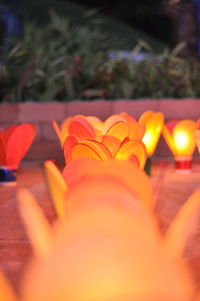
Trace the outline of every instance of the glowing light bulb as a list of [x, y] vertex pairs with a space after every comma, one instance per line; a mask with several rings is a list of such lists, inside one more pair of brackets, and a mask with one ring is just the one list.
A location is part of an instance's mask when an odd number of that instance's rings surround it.
[[163, 128], [163, 135], [165, 140], [173, 154], [175, 158], [175, 167], [177, 171], [181, 171], [182, 173], [186, 173], [191, 172], [191, 168], [192, 156], [196, 146], [195, 135], [195, 131], [197, 126], [195, 122], [191, 120], [184, 120], [180, 121], [176, 120], [176, 121], [172, 120], [167, 123]]
[[187, 133], [183, 132], [177, 132], [174, 136], [174, 142], [175, 144], [177, 149], [181, 151], [181, 150], [185, 150], [185, 148], [187, 148], [190, 142]]

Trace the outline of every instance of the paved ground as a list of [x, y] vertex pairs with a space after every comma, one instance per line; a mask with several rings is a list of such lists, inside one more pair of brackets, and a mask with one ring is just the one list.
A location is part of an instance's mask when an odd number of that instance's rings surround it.
[[[23, 269], [31, 254], [31, 250], [22, 224], [17, 209], [16, 191], [17, 187], [12, 187], [8, 188], [0, 186], [0, 266], [8, 276], [15, 288], [18, 290], [21, 276], [23, 272]], [[165, 230], [183, 203], [194, 190], [196, 188], [200, 187], [200, 163], [196, 163], [191, 174], [182, 175], [175, 173], [172, 165], [168, 163], [157, 162], [153, 164], [152, 173], [152, 180], [154, 187], [159, 187], [159, 193], [157, 199], [157, 204], [155, 210], [158, 215], [162, 229]], [[25, 162], [22, 166], [19, 172], [18, 179], [18, 187], [26, 187], [35, 195], [50, 220], [54, 219], [55, 213], [49, 200], [43, 179], [42, 168], [42, 163]], [[198, 230], [188, 245], [186, 252], [186, 257], [188, 258], [192, 268], [198, 285], [200, 284], [200, 223]]]

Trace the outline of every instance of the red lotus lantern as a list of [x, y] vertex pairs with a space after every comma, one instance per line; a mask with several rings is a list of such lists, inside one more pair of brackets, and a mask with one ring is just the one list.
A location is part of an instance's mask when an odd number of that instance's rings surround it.
[[27, 152], [31, 145], [33, 141], [35, 136], [36, 130], [34, 125], [29, 123], [25, 123], [18, 125], [12, 126], [8, 128], [4, 131], [0, 130], [0, 167], [1, 165], [0, 172], [0, 182], [9, 185], [15, 183], [16, 177], [16, 172], [21, 161]]

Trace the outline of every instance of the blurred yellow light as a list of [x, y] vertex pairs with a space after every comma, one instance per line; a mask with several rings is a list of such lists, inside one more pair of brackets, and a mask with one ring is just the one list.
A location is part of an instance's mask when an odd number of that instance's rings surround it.
[[163, 135], [170, 149], [175, 157], [191, 157], [194, 151], [196, 146], [195, 133], [196, 127], [197, 127], [195, 122], [191, 120], [183, 120], [175, 122], [170, 132], [167, 126], [165, 125], [163, 129]]
[[177, 149], [177, 150], [181, 150], [179, 151], [183, 150], [189, 146], [190, 141], [188, 136], [187, 133], [183, 132], [180, 131], [180, 132], [175, 133], [174, 138], [174, 142]]
[[144, 136], [142, 140], [146, 146], [148, 157], [152, 156], [155, 150], [162, 131], [164, 120], [164, 115], [160, 112], [148, 111], [144, 113], [140, 116], [139, 123], [144, 125], [145, 127], [145, 132]]

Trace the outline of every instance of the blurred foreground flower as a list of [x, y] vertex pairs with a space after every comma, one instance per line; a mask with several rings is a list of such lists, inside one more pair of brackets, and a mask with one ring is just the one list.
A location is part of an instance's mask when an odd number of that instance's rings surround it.
[[0, 164], [1, 168], [0, 175], [1, 181], [5, 180], [5, 182], [11, 182], [15, 180], [15, 173], [21, 161], [29, 149], [35, 137], [36, 132], [35, 125], [28, 123], [23, 123], [25, 124], [16, 125], [9, 127], [4, 131], [0, 129]]
[[[70, 189], [73, 189], [78, 183], [83, 181], [87, 178], [91, 178], [94, 180], [98, 174], [98, 179], [102, 178], [98, 185], [101, 186], [102, 192], [103, 193], [103, 188], [102, 181], [104, 181], [106, 169], [106, 176], [112, 177], [112, 181], [119, 181], [129, 188], [133, 195], [136, 193], [142, 203], [147, 207], [152, 208], [154, 204], [154, 201], [152, 187], [149, 178], [136, 166], [130, 163], [126, 164], [119, 161], [100, 161], [90, 158], [78, 158], [67, 164], [63, 172], [63, 177], [57, 167], [50, 161], [45, 161], [45, 170], [46, 180], [49, 192], [58, 216], [59, 218], [64, 219], [68, 216], [67, 208], [68, 204], [67, 200]], [[87, 196], [96, 194], [95, 188], [88, 191], [87, 189]], [[98, 198], [102, 198], [101, 203], [103, 200], [103, 196], [99, 195]], [[82, 191], [79, 196], [81, 200]], [[143, 187], [141, 184], [142, 181]]]
[[[185, 204], [163, 237], [160, 233], [154, 215], [148, 207], [143, 205], [141, 192], [149, 180], [142, 171], [137, 170], [142, 174], [135, 187], [124, 173], [126, 169], [127, 174], [134, 168], [130, 162], [117, 161], [107, 162], [99, 162], [95, 161], [93, 166], [81, 174], [70, 177], [71, 172], [65, 176], [71, 180], [67, 194], [65, 209], [67, 213], [67, 219], [62, 221], [58, 220], [52, 227], [48, 223], [33, 197], [26, 191], [20, 191], [20, 210], [28, 232], [34, 251], [34, 256], [30, 265], [27, 269], [23, 282], [22, 301], [94, 301], [139, 300], [150, 301], [157, 300], [180, 301], [191, 301], [194, 296], [194, 289], [190, 274], [182, 255], [187, 240], [194, 230], [195, 220], [197, 220], [200, 203], [200, 191], [196, 191]], [[145, 198], [149, 193], [145, 192]]]
[[164, 125], [163, 130], [163, 135], [166, 142], [171, 151], [174, 156], [175, 160], [175, 165], [176, 169], [181, 171], [184, 172], [189, 172], [191, 169], [192, 156], [194, 151], [196, 147], [195, 132], [197, 126], [196, 122], [195, 122], [191, 120], [180, 120], [182, 121], [175, 120], [171, 120]]
[[[26, 270], [21, 289], [22, 301], [114, 301], [118, 300], [145, 301], [165, 300], [170, 301], [194, 301], [195, 291], [189, 270], [182, 256], [186, 242], [193, 232], [199, 215], [200, 199], [200, 190], [195, 192], [184, 205], [168, 229], [164, 236], [160, 234], [156, 220], [151, 210], [142, 203], [141, 198], [151, 198], [151, 191], [142, 191], [149, 180], [147, 176], [137, 168], [140, 174], [137, 185], [132, 183], [128, 177], [129, 173], [135, 168], [131, 163], [122, 161], [100, 162], [90, 159], [92, 163], [88, 171], [81, 169], [81, 174], [74, 173], [70, 178], [71, 171], [65, 171], [65, 176], [69, 182], [69, 189], [66, 193], [66, 204], [67, 220], [59, 220], [51, 227], [33, 196], [26, 191], [21, 191], [19, 195], [20, 201], [20, 211], [33, 247], [34, 254], [31, 262]], [[9, 285], [5, 285], [5, 278], [0, 283], [2, 300], [11, 301], [15, 300], [10, 290]], [[12, 297], [6, 299], [7, 295]], [[71, 164], [75, 164], [74, 160]]]

